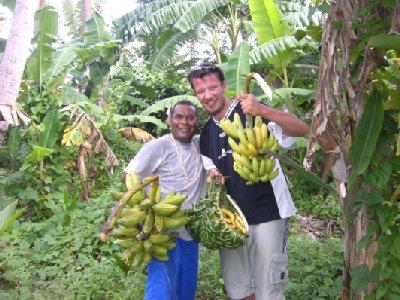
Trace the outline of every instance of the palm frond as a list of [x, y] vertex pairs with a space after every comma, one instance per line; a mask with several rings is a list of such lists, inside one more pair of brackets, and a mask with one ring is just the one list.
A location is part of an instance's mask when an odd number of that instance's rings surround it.
[[159, 50], [154, 58], [152, 62], [151, 68], [152, 72], [156, 72], [165, 69], [170, 63], [176, 55], [177, 53], [192, 35], [192, 30], [184, 33], [176, 32]]
[[192, 5], [190, 7], [182, 16], [179, 20], [174, 26], [177, 29], [182, 32], [186, 32], [190, 29], [209, 13], [213, 11], [217, 8], [228, 4], [232, 2], [232, 0], [198, 0]]
[[275, 56], [281, 53], [287, 49], [290, 49], [298, 47], [303, 47], [304, 45], [308, 45], [312, 47], [316, 47], [315, 43], [303, 40], [297, 41], [295, 37], [291, 36], [286, 36], [278, 38], [269, 41], [265, 43], [260, 46], [254, 48], [250, 53], [250, 64], [256, 64]]
[[149, 15], [144, 22], [141, 27], [141, 32], [146, 33], [163, 29], [167, 25], [173, 24], [178, 21], [181, 17], [189, 8], [193, 4], [190, 2], [185, 2], [181, 2], [173, 3], [169, 5], [163, 7]]
[[179, 101], [186, 100], [188, 100], [198, 107], [202, 106], [200, 102], [198, 101], [197, 97], [190, 95], [177, 95], [179, 96], [175, 96], [163, 99], [156, 102], [141, 113], [142, 116], [148, 116], [153, 113], [157, 113], [158, 112], [163, 111], [167, 108], [169, 108]]

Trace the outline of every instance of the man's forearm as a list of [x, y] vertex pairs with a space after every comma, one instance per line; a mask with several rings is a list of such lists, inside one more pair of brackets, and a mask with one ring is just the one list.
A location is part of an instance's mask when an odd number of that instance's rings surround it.
[[282, 129], [283, 133], [287, 134], [289, 136], [296, 137], [300, 137], [305, 135], [308, 131], [308, 126], [301, 120], [294, 115], [271, 108], [263, 104], [260, 110], [260, 116], [279, 125]]

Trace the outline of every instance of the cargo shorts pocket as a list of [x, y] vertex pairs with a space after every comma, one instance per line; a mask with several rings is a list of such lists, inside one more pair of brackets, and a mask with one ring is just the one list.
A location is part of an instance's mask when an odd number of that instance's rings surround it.
[[270, 283], [273, 284], [278, 284], [286, 282], [288, 277], [288, 258], [287, 254], [273, 254], [272, 257], [270, 275]]

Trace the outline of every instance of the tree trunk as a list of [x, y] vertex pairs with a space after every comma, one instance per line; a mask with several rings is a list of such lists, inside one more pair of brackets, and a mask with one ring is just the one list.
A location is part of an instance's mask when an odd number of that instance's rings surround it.
[[[344, 203], [345, 234], [344, 247], [343, 292], [342, 299], [362, 299], [372, 291], [375, 286], [371, 284], [363, 291], [359, 292], [350, 288], [351, 279], [350, 270], [360, 265], [365, 264], [372, 268], [375, 263], [374, 254], [377, 250], [377, 243], [373, 242], [360, 251], [357, 251], [357, 245], [361, 238], [365, 236], [367, 228], [372, 221], [367, 212], [367, 207], [363, 207], [356, 215], [354, 205], [359, 189], [360, 183], [353, 184], [350, 191], [346, 191], [345, 185], [351, 166], [349, 162], [349, 150], [354, 137], [355, 131], [364, 108], [364, 92], [367, 79], [373, 70], [380, 65], [379, 60], [368, 59], [375, 56], [368, 53], [369, 48], [365, 50], [363, 64], [358, 68], [350, 69], [350, 51], [362, 32], [356, 32], [352, 25], [357, 18], [361, 24], [368, 21], [367, 17], [358, 15], [358, 8], [369, 6], [369, 0], [352, 1], [342, 0], [332, 1], [330, 13], [323, 30], [321, 57], [319, 68], [317, 95], [307, 154], [304, 165], [311, 169], [311, 158], [316, 150], [315, 143], [319, 144], [324, 152], [330, 156], [328, 160], [333, 160], [331, 172], [339, 187], [339, 193]], [[356, 83], [350, 82], [351, 72], [359, 75]]]
[[0, 64], [0, 121], [7, 125], [19, 125], [19, 118], [26, 125], [30, 120], [23, 112], [16, 107], [16, 100], [19, 93], [19, 89], [27, 57], [28, 57], [30, 45], [34, 27], [34, 14], [37, 7], [37, 2], [29, 0], [17, 0], [15, 6], [10, 34], [8, 38], [6, 46], [2, 60]]

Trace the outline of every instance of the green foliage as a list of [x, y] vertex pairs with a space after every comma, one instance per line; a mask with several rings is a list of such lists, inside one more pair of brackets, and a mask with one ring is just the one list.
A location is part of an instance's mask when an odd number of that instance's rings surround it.
[[323, 240], [312, 241], [307, 239], [295, 237], [289, 240], [288, 248], [289, 254], [289, 281], [285, 288], [287, 299], [338, 299], [341, 292], [342, 284], [342, 264], [343, 246], [340, 239], [334, 238]]
[[25, 210], [24, 208], [17, 211], [15, 211], [17, 206], [18, 201], [14, 201], [14, 202], [8, 205], [7, 207], [0, 211], [0, 236], [2, 236], [12, 225], [14, 221], [20, 217]]
[[249, 56], [249, 45], [247, 42], [243, 41], [234, 51], [230, 57], [225, 68], [224, 73], [226, 77], [226, 81], [228, 85], [227, 90], [227, 94], [230, 96], [238, 96], [244, 93], [244, 85], [246, 78], [250, 71]]

